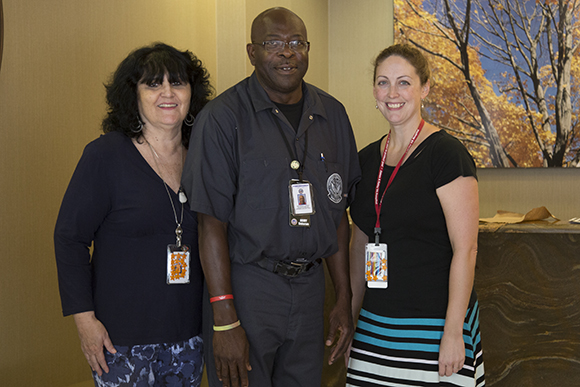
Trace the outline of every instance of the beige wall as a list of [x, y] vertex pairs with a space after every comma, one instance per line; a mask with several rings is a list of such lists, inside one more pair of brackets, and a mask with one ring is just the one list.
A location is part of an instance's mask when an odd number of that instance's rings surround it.
[[216, 49], [217, 63], [217, 70], [215, 74], [215, 86], [218, 93], [223, 91], [232, 86], [244, 77], [252, 73], [253, 67], [247, 58], [246, 49], [246, 43], [250, 41], [250, 28], [253, 20], [261, 11], [274, 6], [281, 6], [291, 9], [303, 19], [307, 27], [309, 40], [311, 44], [309, 69], [305, 79], [310, 82], [324, 89], [328, 89], [328, 9], [326, 0], [281, 0], [277, 1], [267, 0], [218, 0], [216, 4], [216, 15], [217, 45]]
[[[374, 55], [392, 40], [391, 5], [384, 0], [291, 0], [173, 0], [161, 2], [150, 0], [53, 1], [35, 0], [4, 0], [5, 38], [0, 83], [0, 349], [0, 386], [57, 386], [90, 385], [90, 376], [81, 352], [72, 319], [61, 317], [52, 244], [53, 227], [63, 193], [85, 144], [99, 135], [99, 123], [104, 113], [104, 90], [102, 85], [119, 62], [134, 48], [157, 40], [195, 52], [206, 64], [217, 91], [222, 91], [252, 71], [245, 52], [251, 20], [264, 9], [276, 5], [286, 6], [301, 15], [307, 24], [312, 47], [310, 69], [306, 79], [337, 96], [345, 105], [351, 117], [360, 148], [386, 131], [386, 124], [374, 108], [371, 89], [371, 61]], [[580, 170], [485, 170], [480, 172], [482, 215], [491, 216], [498, 208], [521, 211], [544, 204], [558, 217], [580, 216], [580, 203], [576, 196], [580, 189]]]
[[536, 207], [545, 206], [556, 217], [561, 220], [567, 220], [573, 217], [580, 217], [580, 168], [571, 169], [532, 168], [528, 169], [478, 169], [480, 198], [480, 211], [481, 217], [493, 217], [498, 210], [505, 210], [514, 212], [525, 213]]
[[99, 123], [104, 113], [104, 89], [102, 85], [119, 62], [133, 48], [158, 40], [195, 52], [202, 58], [211, 73], [216, 70], [215, 2], [206, 0], [202, 1], [175, 0], [164, 2], [145, 0], [126, 0], [80, 1], [4, 0], [5, 39], [0, 81], [0, 258], [0, 378], [1, 386], [69, 386], [90, 379], [90, 373], [79, 347], [72, 318], [62, 318], [56, 279], [52, 240], [54, 223], [65, 188], [85, 144], [99, 135]]
[[373, 85], [373, 69], [372, 62], [376, 54], [393, 42], [392, 13], [392, 3], [388, 1], [368, 0], [351, 1], [347, 0], [329, 1], [330, 22], [329, 27], [329, 92], [339, 99], [345, 106], [350, 117], [359, 149], [378, 138], [388, 130], [387, 122], [381, 114], [375, 108], [375, 101], [372, 93]]

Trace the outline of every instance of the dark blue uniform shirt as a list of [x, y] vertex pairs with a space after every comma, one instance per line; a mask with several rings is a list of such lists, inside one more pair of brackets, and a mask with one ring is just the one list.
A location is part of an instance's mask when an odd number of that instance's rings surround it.
[[[192, 132], [190, 147], [183, 171], [183, 186], [188, 195], [191, 207], [195, 211], [210, 215], [228, 224], [229, 251], [232, 261], [238, 263], [250, 263], [266, 257], [276, 260], [292, 260], [304, 258], [310, 261], [332, 255], [338, 250], [336, 231], [346, 208], [354, 196], [355, 183], [361, 178], [355, 141], [350, 123], [343, 105], [330, 95], [311, 85], [303, 83], [304, 104], [300, 124], [296, 132], [268, 96], [254, 74], [213, 99], [197, 116]], [[312, 184], [316, 213], [311, 215], [311, 227], [291, 227], [289, 223], [289, 181], [298, 178], [297, 172], [289, 167], [293, 158], [303, 161], [307, 135], [308, 139], [303, 178]], [[281, 135], [280, 128], [288, 140], [294, 156], [291, 155]]]

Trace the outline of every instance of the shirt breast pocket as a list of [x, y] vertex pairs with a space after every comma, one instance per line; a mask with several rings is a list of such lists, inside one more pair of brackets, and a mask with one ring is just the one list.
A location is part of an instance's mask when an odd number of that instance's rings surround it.
[[257, 159], [247, 160], [242, 163], [242, 167], [240, 173], [240, 196], [237, 200], [246, 200], [249, 207], [255, 210], [272, 209], [282, 207], [288, 208], [289, 202], [288, 186], [290, 179], [290, 172], [289, 161], [284, 157], [265, 157]]

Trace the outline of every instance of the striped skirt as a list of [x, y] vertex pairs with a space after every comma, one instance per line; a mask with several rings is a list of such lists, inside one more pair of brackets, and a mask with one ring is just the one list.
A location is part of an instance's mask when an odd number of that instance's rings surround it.
[[380, 316], [363, 309], [360, 314], [350, 356], [347, 377], [347, 386], [361, 386], [365, 387], [384, 386], [402, 387], [407, 386], [462, 386], [479, 387], [485, 385], [484, 368], [479, 329], [479, 309], [477, 301], [474, 306], [467, 310], [463, 331], [465, 346], [465, 364], [459, 372], [449, 377], [438, 375], [438, 361], [439, 345], [443, 332], [445, 320], [433, 318], [392, 318]]

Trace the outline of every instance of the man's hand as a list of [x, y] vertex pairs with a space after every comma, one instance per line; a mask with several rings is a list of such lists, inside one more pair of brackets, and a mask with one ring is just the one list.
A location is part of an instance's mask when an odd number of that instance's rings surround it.
[[223, 382], [223, 387], [249, 387], [248, 377], [248, 373], [251, 369], [249, 361], [249, 346], [244, 329], [242, 327], [238, 327], [227, 331], [214, 332], [213, 339], [213, 346], [216, 371], [219, 380]]
[[337, 301], [337, 303], [330, 313], [329, 320], [330, 324], [329, 331], [326, 341], [326, 346], [331, 347], [335, 341], [337, 335], [338, 335], [338, 339], [331, 351], [329, 359], [329, 364], [332, 364], [346, 352], [352, 341], [354, 333], [354, 329], [353, 325], [350, 305], [344, 305]]
[[328, 335], [326, 341], [326, 346], [331, 346], [338, 334], [338, 340], [331, 351], [329, 359], [329, 364], [333, 364], [337, 359], [345, 353], [353, 338], [354, 332], [351, 307], [352, 295], [350, 283], [349, 262], [349, 225], [346, 210], [343, 215], [337, 231], [338, 251], [334, 254], [326, 258], [327, 267], [334, 286], [336, 298], [336, 303], [330, 314], [329, 319], [330, 326]]
[[117, 352], [110, 339], [106, 329], [100, 321], [95, 316], [93, 311], [75, 314], [74, 317], [81, 343], [81, 348], [92, 370], [101, 376], [103, 372], [108, 373], [109, 369], [105, 359], [103, 347], [113, 354]]

